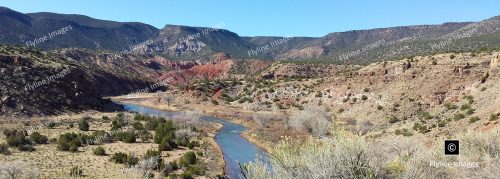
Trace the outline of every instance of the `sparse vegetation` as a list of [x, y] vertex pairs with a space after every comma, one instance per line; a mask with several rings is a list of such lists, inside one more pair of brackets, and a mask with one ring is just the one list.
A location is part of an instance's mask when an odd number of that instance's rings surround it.
[[99, 146], [93, 150], [94, 155], [101, 156], [107, 155], [106, 154], [105, 149], [103, 147]]
[[469, 118], [469, 123], [474, 123], [480, 120], [480, 118], [476, 116]]

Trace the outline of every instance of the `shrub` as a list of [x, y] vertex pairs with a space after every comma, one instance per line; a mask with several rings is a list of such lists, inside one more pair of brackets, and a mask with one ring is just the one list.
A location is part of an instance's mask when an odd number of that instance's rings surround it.
[[455, 116], [453, 117], [455, 121], [457, 121], [465, 118], [465, 115], [461, 113], [457, 113], [453, 115]]
[[473, 114], [475, 111], [475, 109], [471, 108], [470, 108], [466, 110], [466, 114], [469, 115]]
[[211, 101], [213, 105], [218, 105], [220, 103], [218, 101], [214, 100]]
[[451, 110], [456, 109], [459, 107], [453, 104], [447, 103], [445, 103], [444, 106], [445, 106], [447, 110]]
[[73, 167], [70, 172], [70, 176], [73, 177], [82, 177], [83, 175], [83, 171], [78, 167]]
[[362, 95], [361, 99], [363, 100], [367, 100], [369, 98], [365, 95]]
[[383, 176], [383, 171], [377, 160], [378, 158], [376, 153], [370, 150], [371, 146], [365, 143], [363, 138], [341, 131], [343, 132], [334, 132], [334, 140], [314, 140], [310, 139], [302, 142], [298, 142], [290, 140], [284, 141], [277, 145], [270, 155], [274, 157], [269, 158], [269, 162], [258, 160], [242, 166], [242, 174], [248, 178], [389, 178]]
[[137, 121], [132, 125], [135, 130], [140, 130], [144, 129], [144, 127], [142, 123], [138, 121]]
[[341, 101], [344, 102], [348, 102], [349, 100], [349, 98], [345, 98]]
[[445, 127], [446, 125], [446, 121], [438, 121], [438, 127]]
[[437, 65], [437, 61], [435, 60], [433, 60], [432, 63], [432, 65]]
[[453, 54], [451, 54], [450, 57], [450, 59], [454, 59], [456, 56]]
[[189, 149], [193, 149], [194, 147], [198, 147], [199, 146], [198, 142], [194, 141], [190, 142], [189, 142], [187, 146]]
[[127, 161], [126, 163], [128, 166], [132, 166], [136, 165], [139, 161], [139, 160], [136, 156], [132, 155], [128, 155], [127, 157]]
[[170, 162], [169, 163], [169, 164], [172, 168], [172, 170], [176, 170], [180, 168], [179, 167], [176, 161], [175, 160]]
[[72, 152], [76, 152], [78, 151], [78, 147], [81, 145], [76, 141], [71, 141], [69, 145], [69, 151]]
[[38, 132], [33, 132], [30, 136], [30, 140], [38, 144], [46, 144], [48, 140], [47, 136], [42, 135]]
[[169, 144], [171, 143], [171, 139], [167, 138], [169, 137], [164, 137], [164, 138], [159, 145], [159, 146], [158, 150], [161, 151], [169, 151], [173, 150], [173, 147]]
[[484, 91], [488, 88], [484, 87], [483, 87], [480, 89], [480, 91]]
[[93, 150], [94, 155], [101, 156], [102, 156], [106, 155], [105, 150], [103, 147], [99, 146]]
[[57, 139], [55, 138], [51, 138], [49, 141], [49, 143], [53, 144], [57, 142]]
[[12, 136], [12, 134], [7, 137], [7, 144], [12, 147], [17, 147], [26, 144], [30, 144], [29, 140], [27, 140], [24, 134], [20, 132], [15, 131], [15, 132]]
[[17, 146], [18, 150], [21, 151], [30, 151], [30, 152], [35, 150], [35, 148], [30, 144], [25, 144]]
[[112, 156], [112, 161], [116, 163], [123, 164], [127, 163], [128, 156], [127, 155], [127, 154], [120, 152], [116, 153]]
[[494, 121], [498, 119], [498, 115], [494, 114], [491, 114], [489, 119], [490, 121]]
[[84, 117], [83, 120], [82, 118], [78, 124], [79, 126], [79, 130], [84, 131], [89, 131], [89, 127], [90, 127], [88, 120], [89, 119], [88, 117]]
[[6, 155], [10, 154], [10, 151], [8, 149], [8, 145], [4, 143], [3, 143], [1, 144], [0, 145], [0, 153]]
[[124, 139], [123, 137], [124, 140], [123, 141], [127, 143], [135, 143], [136, 141], [136, 136], [134, 131], [128, 131], [130, 132], [125, 132], [123, 133], [124, 137], [123, 135]]
[[419, 114], [421, 118], [428, 120], [433, 118], [433, 116], [428, 112], [422, 112]]
[[189, 167], [187, 166], [192, 165], [196, 164], [197, 158], [195, 153], [191, 151], [190, 151], [186, 153], [180, 158], [179, 164], [184, 167]]
[[389, 116], [389, 122], [391, 123], [395, 123], [399, 121], [400, 120], [396, 117], [395, 116], [391, 116], [390, 118]]
[[341, 113], [345, 111], [343, 110], [345, 109], [341, 108], [338, 110], [338, 113]]
[[193, 179], [192, 174], [190, 172], [186, 171], [187, 172], [183, 172], [180, 176], [181, 179]]
[[66, 134], [62, 134], [59, 136], [59, 140], [57, 140], [58, 144], [57, 149], [63, 151], [69, 151], [74, 152], [78, 151], [78, 147], [81, 147], [83, 142], [84, 143], [85, 143], [88, 137], [88, 136], [81, 134], [77, 134], [79, 135], [72, 133], [64, 133]]
[[139, 134], [140, 138], [142, 142], [148, 142], [151, 137], [150, 133], [146, 130], [144, 129], [145, 130], [141, 130]]
[[363, 91], [365, 92], [369, 92], [369, 89], [368, 88], [364, 88]]
[[174, 140], [175, 138], [175, 129], [174, 124], [172, 121], [168, 121], [166, 122], [161, 124], [156, 127], [155, 132], [154, 140], [157, 144], [161, 143], [161, 142], [166, 135], [169, 139], [170, 140]]
[[161, 151], [153, 150], [148, 150], [144, 156], [143, 155], [143, 159], [156, 158], [157, 158], [161, 155]]
[[470, 108], [471, 106], [468, 104], [465, 104], [461, 105], [460, 109], [463, 111], [464, 111]]
[[383, 108], [383, 106], [379, 105], [377, 106], [377, 110], [382, 110]]
[[473, 123], [479, 121], [480, 119], [480, 118], [476, 116], [474, 117], [469, 118], [469, 123]]

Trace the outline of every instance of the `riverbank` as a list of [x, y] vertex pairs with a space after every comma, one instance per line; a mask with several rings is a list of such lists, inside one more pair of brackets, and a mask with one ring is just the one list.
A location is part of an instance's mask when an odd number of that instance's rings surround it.
[[140, 95], [128, 96], [124, 96], [110, 97], [110, 99], [116, 102], [121, 102], [125, 103], [138, 105], [159, 110], [166, 111], [175, 112], [188, 110], [197, 111], [201, 111], [204, 115], [211, 116], [223, 119], [233, 123], [239, 124], [245, 126], [247, 129], [240, 135], [244, 138], [259, 148], [267, 153], [269, 153], [276, 144], [270, 141], [262, 140], [258, 137], [258, 128], [254, 122], [253, 123], [252, 117], [256, 112], [241, 109], [239, 108], [228, 108], [224, 106], [216, 105], [210, 106], [192, 103], [188, 104], [179, 104], [169, 105], [165, 104], [157, 103], [155, 94], [142, 94]]

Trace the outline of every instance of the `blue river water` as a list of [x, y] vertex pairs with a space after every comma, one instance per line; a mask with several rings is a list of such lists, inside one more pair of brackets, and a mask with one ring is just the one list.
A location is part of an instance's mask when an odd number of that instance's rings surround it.
[[[215, 137], [216, 141], [220, 147], [223, 153], [226, 164], [226, 176], [231, 179], [240, 179], [240, 164], [248, 163], [250, 161], [254, 161], [256, 158], [261, 157], [265, 158], [266, 154], [260, 149], [239, 135], [246, 129], [244, 126], [226, 121], [218, 118], [207, 116], [201, 116], [200, 119], [211, 122], [216, 122], [224, 125], [217, 133]], [[143, 114], [173, 118], [180, 117], [184, 116], [184, 112], [168, 112], [141, 106], [132, 104], [118, 103], [123, 105], [125, 110], [136, 112]]]

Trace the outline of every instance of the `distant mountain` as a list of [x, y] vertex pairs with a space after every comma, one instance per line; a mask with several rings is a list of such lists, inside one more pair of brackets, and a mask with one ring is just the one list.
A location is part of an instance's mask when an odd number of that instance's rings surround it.
[[[214, 53], [226, 53], [235, 58], [245, 59], [308, 60], [324, 60], [345, 62], [366, 63], [383, 60], [387, 60], [416, 55], [422, 55], [450, 51], [468, 51], [483, 48], [500, 48], [500, 15], [480, 22], [446, 23], [439, 25], [420, 25], [384, 28], [331, 33], [323, 37], [318, 38], [304, 37], [242, 37], [235, 33], [224, 29], [224, 24], [219, 24], [213, 27], [197, 27], [166, 25], [162, 30], [143, 23], [128, 23], [100, 20], [80, 15], [70, 15], [50, 13], [32, 13], [24, 14], [0, 6], [0, 43], [25, 45], [30, 42], [37, 48], [52, 49], [72, 47], [117, 51], [117, 52], [154, 53], [170, 59], [192, 60], [208, 62]], [[44, 40], [40, 38], [55, 32], [55, 36]], [[57, 33], [62, 30], [68, 30], [64, 33]], [[63, 29], [71, 26], [71, 30]]]
[[[31, 46], [36, 48], [51, 49], [73, 47], [77, 47], [93, 49], [105, 49], [118, 51], [127, 49], [131, 46], [145, 41], [158, 35], [159, 30], [153, 26], [141, 23], [127, 23], [99, 20], [80, 15], [70, 15], [50, 13], [35, 13], [23, 14], [4, 7], [0, 7], [0, 42], [3, 44], [13, 44], [26, 45], [26, 43], [33, 42]], [[47, 37], [44, 41], [44, 36]]]

